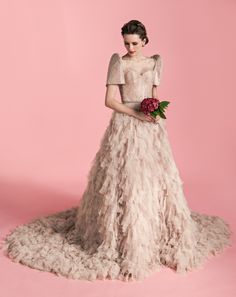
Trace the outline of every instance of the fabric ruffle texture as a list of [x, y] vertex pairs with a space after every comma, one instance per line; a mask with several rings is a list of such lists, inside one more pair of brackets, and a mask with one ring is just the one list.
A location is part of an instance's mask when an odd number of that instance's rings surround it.
[[168, 139], [165, 119], [160, 119], [158, 124], [138, 120], [131, 116], [113, 111], [112, 116], [101, 140], [100, 146], [94, 158], [88, 176], [88, 183], [80, 202], [79, 206], [46, 216], [40, 217], [26, 224], [17, 227], [4, 238], [2, 247], [12, 260], [36, 269], [47, 271], [70, 278], [87, 280], [106, 279], [117, 279], [125, 281], [141, 280], [162, 268], [167, 267], [178, 273], [184, 273], [203, 266], [206, 259], [220, 252], [227, 246], [231, 246], [230, 239], [231, 231], [229, 225], [221, 217], [202, 214], [189, 210], [183, 191], [183, 182], [176, 166]]

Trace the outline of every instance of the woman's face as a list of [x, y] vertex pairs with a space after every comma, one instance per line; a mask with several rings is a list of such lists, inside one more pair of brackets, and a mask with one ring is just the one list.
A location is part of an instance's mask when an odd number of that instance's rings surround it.
[[140, 38], [138, 34], [124, 34], [123, 37], [125, 47], [128, 53], [128, 55], [133, 56], [131, 57], [135, 56], [141, 52], [142, 46], [144, 46], [145, 43], [145, 39], [143, 42]]

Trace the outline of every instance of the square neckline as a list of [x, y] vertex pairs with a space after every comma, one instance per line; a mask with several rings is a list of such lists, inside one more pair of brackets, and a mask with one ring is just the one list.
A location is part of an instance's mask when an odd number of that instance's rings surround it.
[[[132, 61], [132, 59], [123, 59], [123, 55], [122, 57], [117, 51], [118, 58], [119, 57], [122, 62], [126, 60], [128, 61]], [[151, 59], [155, 59], [153, 57], [154, 55], [150, 56], [145, 56], [146, 59], [145, 60]]]
[[[157, 59], [154, 58], [155, 55], [151, 55], [151, 56], [145, 58], [149, 59], [153, 59], [154, 61], [154, 65], [152, 69], [145, 70], [144, 72], [140, 72], [135, 69], [133, 69], [131, 70], [139, 74], [139, 76], [143, 76], [146, 72], [152, 71], [154, 73], [155, 70], [157, 65]], [[125, 60], [130, 60], [128, 59], [123, 59], [121, 55], [117, 52], [116, 54], [117, 54], [121, 62], [122, 69], [124, 65], [124, 63]]]

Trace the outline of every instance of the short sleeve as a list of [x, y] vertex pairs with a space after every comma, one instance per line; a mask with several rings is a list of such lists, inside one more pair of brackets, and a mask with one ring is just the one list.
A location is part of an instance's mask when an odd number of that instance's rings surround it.
[[109, 62], [107, 74], [106, 81], [106, 86], [110, 84], [125, 84], [125, 81], [123, 67], [122, 63], [121, 58], [118, 53], [114, 53], [111, 57]]
[[154, 70], [153, 85], [158, 86], [160, 84], [161, 76], [162, 78], [163, 62], [161, 56], [158, 54], [156, 54], [152, 56], [154, 58], [155, 62]]

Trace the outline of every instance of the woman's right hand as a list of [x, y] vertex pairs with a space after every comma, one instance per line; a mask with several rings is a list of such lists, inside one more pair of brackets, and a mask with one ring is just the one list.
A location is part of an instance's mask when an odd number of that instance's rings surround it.
[[136, 118], [140, 120], [151, 122], [156, 122], [155, 118], [150, 115], [147, 115], [145, 114], [141, 111], [136, 111], [135, 114], [135, 118]]

